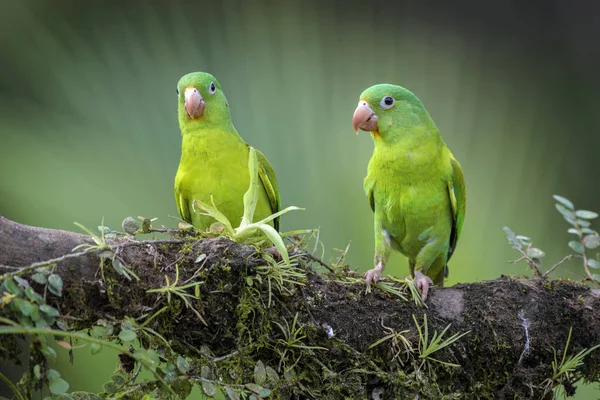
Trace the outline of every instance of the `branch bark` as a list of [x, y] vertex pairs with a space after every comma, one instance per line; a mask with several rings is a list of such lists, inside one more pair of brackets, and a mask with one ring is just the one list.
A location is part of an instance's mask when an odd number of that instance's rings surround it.
[[[115, 253], [141, 279], [129, 281], [115, 272], [105, 260], [103, 270], [98, 253], [68, 257], [76, 245], [93, 242], [89, 236], [64, 231], [21, 225], [0, 216], [0, 283], [10, 275], [17, 273], [27, 280], [34, 271], [29, 265], [57, 258], [56, 271], [63, 279], [64, 288], [62, 297], [48, 295], [48, 302], [59, 310], [72, 329], [88, 329], [99, 320], [118, 321], [126, 317], [148, 317], [161, 308], [167, 308], [146, 325], [167, 339], [173, 349], [194, 359], [197, 366], [208, 365], [219, 378], [236, 383], [251, 382], [255, 363], [259, 360], [279, 371], [293, 369], [296, 374], [277, 385], [276, 394], [282, 398], [406, 398], [420, 394], [424, 398], [458, 395], [463, 398], [540, 398], [545, 395], [555, 348], [560, 360], [571, 326], [573, 330], [568, 356], [600, 343], [600, 294], [581, 284], [570, 281], [501, 278], [493, 281], [470, 283], [432, 290], [424, 308], [377, 289], [367, 294], [363, 283], [349, 283], [347, 278], [360, 276], [351, 272], [319, 274], [311, 266], [314, 256], [299, 256], [297, 269], [304, 271], [305, 277], [289, 279], [296, 283], [278, 285], [273, 268], [255, 248], [235, 243], [226, 238], [198, 239], [191, 237], [175, 237], [165, 241], [135, 241], [129, 238], [106, 240]], [[444, 338], [456, 333], [469, 332], [466, 336], [430, 356], [436, 360], [460, 365], [453, 367], [419, 357], [419, 337], [413, 315], [422, 327], [426, 313], [429, 339], [451, 324]], [[200, 281], [200, 298], [191, 300], [190, 306], [203, 316], [205, 326], [193, 311], [175, 296], [169, 302], [167, 296], [147, 291], [165, 286], [165, 274], [173, 283], [177, 269], [179, 273], [178, 285]], [[600, 381], [600, 349], [587, 356], [570, 380], [560, 379], [568, 393], [573, 391], [573, 380], [581, 377], [594, 382]], [[301, 329], [300, 347], [290, 346], [283, 331], [296, 318]], [[413, 348], [409, 352], [398, 335], [370, 348], [376, 342], [391, 333], [402, 333]]]

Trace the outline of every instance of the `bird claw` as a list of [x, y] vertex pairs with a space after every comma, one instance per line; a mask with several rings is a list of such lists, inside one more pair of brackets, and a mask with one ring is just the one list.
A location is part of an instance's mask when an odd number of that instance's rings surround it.
[[421, 290], [422, 301], [424, 302], [426, 300], [428, 293], [430, 284], [431, 285], [433, 285], [433, 282], [429, 277], [418, 270], [416, 270], [415, 273], [415, 285], [420, 292]]
[[372, 283], [376, 283], [381, 279], [382, 275], [383, 267], [382, 262], [378, 263], [376, 267], [372, 269], [367, 271], [364, 276], [367, 286], [371, 285]]

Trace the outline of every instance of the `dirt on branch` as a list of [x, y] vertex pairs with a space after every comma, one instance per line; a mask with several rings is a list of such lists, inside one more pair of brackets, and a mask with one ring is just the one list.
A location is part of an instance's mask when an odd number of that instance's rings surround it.
[[[226, 238], [198, 239], [191, 236], [176, 235], [166, 240], [136, 242], [132, 237], [106, 240], [116, 257], [140, 278], [129, 280], [112, 269], [110, 259], [100, 259], [97, 253], [64, 258], [56, 262], [56, 273], [62, 277], [64, 286], [61, 298], [50, 294], [47, 301], [59, 310], [71, 329], [88, 329], [99, 320], [111, 321], [155, 315], [147, 326], [165, 338], [174, 350], [193, 359], [193, 370], [208, 366], [216, 381], [243, 384], [254, 381], [254, 368], [259, 360], [276, 371], [280, 378], [273, 390], [273, 398], [362, 399], [431, 398], [541, 398], [548, 395], [555, 348], [560, 360], [571, 326], [572, 334], [568, 356], [600, 343], [600, 294], [581, 284], [562, 280], [519, 280], [506, 277], [493, 281], [465, 284], [431, 290], [426, 307], [420, 307], [395, 295], [376, 288], [367, 294], [363, 283], [352, 281], [360, 275], [350, 272], [316, 273], [308, 257], [300, 256], [291, 276], [254, 248], [238, 244]], [[0, 283], [15, 273], [28, 280], [36, 269], [27, 267], [34, 263], [70, 255], [76, 245], [92, 242], [88, 236], [68, 232], [21, 225], [0, 216]], [[467, 332], [461, 339], [425, 358], [416, 322], [424, 331], [426, 314], [429, 340], [450, 325], [443, 339]], [[582, 377], [591, 382], [600, 382], [600, 349], [589, 354], [569, 380], [560, 380], [571, 393], [574, 380]], [[157, 291], [175, 283], [174, 287], [200, 282], [198, 299], [187, 297], [189, 304], [178, 294]], [[146, 346], [161, 347], [161, 342], [142, 338]], [[183, 293], [195, 294], [191, 287]], [[387, 336], [379, 345], [372, 345]]]

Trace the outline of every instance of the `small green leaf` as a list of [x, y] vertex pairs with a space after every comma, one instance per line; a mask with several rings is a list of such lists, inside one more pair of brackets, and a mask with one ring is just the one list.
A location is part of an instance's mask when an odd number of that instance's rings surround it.
[[102, 347], [100, 344], [96, 343], [92, 343], [90, 349], [91, 347], [91, 354], [94, 355], [95, 355], [101, 352], [102, 348]]
[[258, 392], [258, 394], [262, 399], [269, 397], [271, 394], [271, 390], [264, 388]]
[[36, 364], [33, 369], [33, 372], [36, 379], [41, 379], [41, 366], [38, 364]]
[[595, 280], [593, 281], [600, 282], [600, 274], [594, 274], [593, 273], [592, 278]]
[[21, 298], [16, 297], [13, 301], [19, 308], [22, 314], [27, 316], [31, 315], [31, 313], [33, 309], [33, 304], [30, 302]]
[[124, 377], [122, 375], [118, 374], [114, 374], [111, 378], [111, 379], [115, 384], [119, 386], [123, 386], [124, 385], [126, 381]]
[[507, 235], [507, 238], [510, 244], [514, 247], [518, 249], [522, 249], [522, 245], [520, 241], [518, 241], [517, 237], [513, 231], [509, 228], [508, 227], [504, 227], [503, 229]]
[[257, 396], [255, 394], [251, 394], [248, 399], [251, 400], [259, 400]]
[[509, 238], [512, 238], [516, 240], [516, 236], [514, 232], [508, 227], [503, 227], [503, 229]]
[[194, 262], [197, 263], [199, 263], [206, 259], [206, 254], [200, 254], [195, 260]]
[[114, 382], [110, 381], [108, 382], [107, 382], [102, 386], [105, 392], [109, 394], [114, 394], [118, 392], [119, 390], [119, 388]]
[[60, 373], [57, 371], [53, 369], [48, 369], [46, 373], [46, 376], [48, 380], [52, 380], [56, 379], [60, 377]]
[[111, 263], [113, 268], [119, 275], [124, 276], [127, 280], [131, 281], [132, 280], [131, 276], [127, 273], [126, 267], [118, 258], [114, 258]]
[[54, 308], [48, 305], [45, 304], [40, 306], [40, 310], [47, 315], [53, 317], [57, 317], [60, 315], [58, 311]]
[[210, 380], [212, 378], [212, 374], [210, 368], [207, 366], [205, 365], [201, 367], [201, 376], [202, 378]]
[[36, 274], [31, 275], [31, 279], [33, 279], [33, 280], [41, 285], [46, 285], [44, 284], [48, 283], [48, 280], [44, 274], [40, 274], [39, 272]]
[[32, 287], [28, 287], [25, 291], [25, 294], [30, 301], [40, 304], [44, 304], [44, 299], [37, 293], [35, 291]]
[[52, 286], [61, 291], [63, 287], [63, 283], [62, 279], [59, 275], [55, 274], [51, 274], [48, 278], [48, 283]]
[[64, 321], [60, 320], [56, 322], [56, 323], [59, 329], [65, 331], [69, 331], [69, 327], [68, 326]]
[[573, 228], [569, 228], [568, 231], [568, 233], [574, 234], [580, 237], [581, 237], [581, 234], [577, 229]]
[[252, 287], [253, 285], [253, 278], [251, 276], [247, 276], [246, 281], [248, 286]]
[[40, 267], [35, 269], [36, 273], [39, 273], [46, 276], [50, 275], [51, 273], [50, 269], [47, 268], [49, 267]]
[[62, 394], [67, 392], [69, 388], [69, 384], [63, 379], [61, 378], [57, 378], [52, 380], [49, 382], [49, 388], [51, 393], [55, 395], [57, 395]]
[[295, 371], [294, 373], [293, 369], [289, 369], [284, 371], [284, 379], [287, 381], [291, 381], [295, 380], [296, 376]]
[[46, 357], [50, 357], [54, 359], [56, 359], [57, 355], [55, 350], [50, 346], [46, 346], [42, 348], [42, 352]]
[[36, 322], [40, 320], [41, 319], [41, 315], [38, 306], [34, 304], [31, 312], [30, 317], [33, 322]]
[[225, 391], [230, 400], [240, 400], [240, 398], [239, 393], [235, 391], [232, 387], [228, 386], [226, 386], [225, 389]]
[[593, 230], [589, 228], [585, 227], [580, 230], [585, 234], [596, 234], [598, 233]]
[[586, 248], [590, 249], [594, 249], [600, 246], [600, 236], [591, 234], [584, 237], [583, 241]]
[[270, 366], [266, 366], [267, 381], [268, 381], [271, 386], [275, 386], [279, 380], [279, 376], [277, 372], [272, 368]]
[[262, 385], [266, 382], [266, 378], [267, 378], [265, 366], [261, 360], [258, 360], [254, 368], [254, 380], [256, 384]]
[[124, 319], [126, 320], [122, 321], [121, 328], [124, 329], [134, 330], [135, 328], [135, 326], [133, 322], [129, 319]]
[[574, 241], [570, 241], [568, 244], [571, 249], [577, 253], [582, 254], [584, 253], [584, 251], [583, 247], [580, 242]]
[[206, 395], [211, 397], [215, 395], [216, 393], [216, 389], [213, 383], [206, 381], [202, 381], [202, 387], [203, 391]]
[[189, 371], [190, 367], [190, 364], [187, 359], [179, 355], [177, 359], [177, 367], [179, 371], [183, 374], [185, 374]]
[[249, 170], [250, 182], [249, 188], [243, 197], [244, 212], [240, 226], [240, 227], [244, 227], [252, 223], [259, 194], [260, 184], [256, 151], [253, 147], [249, 147], [248, 170]]
[[527, 244], [531, 243], [531, 238], [530, 238], [526, 236], [521, 235], [517, 235], [516, 238], [520, 241], [525, 244]]
[[245, 384], [245, 387], [251, 391], [257, 394], [263, 389], [261, 386], [253, 383], [249, 383]]
[[55, 288], [55, 287], [48, 285], [47, 287], [50, 292], [58, 297], [60, 297], [62, 296], [62, 292]]
[[545, 255], [545, 253], [541, 250], [537, 248], [529, 248], [527, 251], [527, 253], [530, 258], [539, 259], [544, 257]]
[[178, 378], [178, 374], [176, 372], [172, 371], [169, 371], [171, 372], [167, 372], [164, 376], [164, 381], [165, 379], [166, 383], [170, 384], [174, 383], [177, 379]]
[[560, 204], [555, 204], [556, 209], [566, 218], [573, 218], [574, 213], [573, 211], [566, 208]]
[[5, 280], [4, 283], [6, 287], [7, 290], [12, 294], [16, 295], [20, 295], [22, 292], [14, 280], [9, 278], [10, 279]]
[[136, 339], [136, 334], [134, 331], [127, 329], [122, 329], [119, 334], [119, 338], [124, 342], [128, 342], [132, 341]]
[[575, 213], [578, 218], [587, 219], [592, 220], [590, 219], [594, 219], [598, 217], [598, 213], [592, 211], [586, 210], [577, 210]]
[[568, 216], [564, 216], [564, 219], [570, 224], [575, 227], [577, 227], [579, 226], [577, 222], [574, 217]]
[[557, 195], [553, 195], [553, 197], [555, 200], [571, 210], [574, 209], [574, 206], [572, 202], [564, 197]]
[[591, 222], [587, 220], [581, 219], [577, 219], [576, 222], [580, 227], [587, 228], [591, 226]]
[[143, 218], [142, 223], [142, 229], [145, 233], [146, 232], [151, 229], [151, 225], [152, 219], [148, 218]]
[[599, 261], [595, 259], [588, 259], [587, 261], [587, 265], [591, 268], [597, 269], [600, 268], [600, 261]]
[[96, 325], [92, 327], [92, 336], [97, 338], [101, 338], [106, 336], [107, 335], [107, 331], [105, 327]]
[[13, 277], [18, 284], [22, 289], [26, 289], [30, 286], [28, 281], [18, 276], [15, 276]]
[[125, 232], [132, 235], [133, 234], [140, 229], [140, 225], [139, 224], [133, 217], [129, 216], [122, 221], [122, 227]]
[[290, 262], [287, 250], [282, 238], [276, 230], [272, 226], [265, 224], [259, 224], [258, 226], [266, 235], [276, 247], [285, 263], [289, 266]]
[[51, 274], [48, 278], [48, 282], [50, 291], [54, 294], [60, 297], [62, 293], [63, 286], [63, 282], [61, 277], [59, 275], [55, 274]]

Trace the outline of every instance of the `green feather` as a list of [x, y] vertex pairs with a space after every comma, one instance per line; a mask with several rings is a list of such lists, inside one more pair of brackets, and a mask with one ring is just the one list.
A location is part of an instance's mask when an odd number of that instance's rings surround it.
[[[240, 224], [243, 214], [243, 197], [250, 183], [248, 167], [249, 148], [237, 132], [231, 121], [229, 106], [218, 81], [209, 73], [197, 72], [188, 74], [181, 78], [177, 86], [178, 98], [178, 116], [182, 139], [182, 155], [175, 179], [175, 199], [180, 216], [199, 230], [206, 230], [215, 220], [208, 216], [199, 214], [193, 211], [193, 202], [198, 199], [208, 204], [213, 199], [217, 208], [235, 226]], [[280, 198], [278, 186], [274, 171], [265, 156], [257, 150], [261, 187], [253, 220], [261, 220], [280, 210]], [[202, 115], [193, 119], [186, 113], [184, 96], [185, 88], [196, 87], [205, 104]], [[279, 230], [279, 222], [278, 218], [274, 220], [274, 228]], [[213, 83], [216, 90], [210, 90]]]

